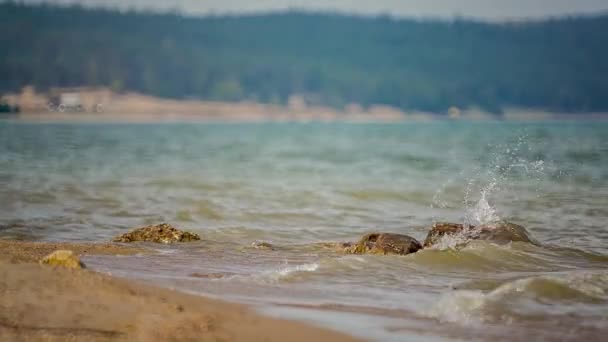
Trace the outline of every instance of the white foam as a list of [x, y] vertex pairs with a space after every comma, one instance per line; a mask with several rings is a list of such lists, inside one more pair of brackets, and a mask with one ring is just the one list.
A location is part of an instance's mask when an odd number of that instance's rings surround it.
[[[570, 288], [590, 297], [603, 300], [607, 299], [608, 293], [608, 272], [577, 272], [566, 274], [555, 274], [517, 279], [506, 283], [487, 293], [476, 290], [458, 290], [444, 294], [439, 300], [426, 314], [439, 320], [467, 325], [468, 324], [480, 323], [492, 315], [493, 303], [499, 307], [503, 307], [518, 298], [528, 297], [530, 299], [543, 295], [540, 289], [536, 288], [535, 283], [543, 280], [553, 282]], [[570, 305], [561, 306], [562, 313], [569, 313], [582, 308]], [[500, 316], [502, 320], [510, 318], [503, 312]], [[533, 306], [527, 306], [528, 313], [532, 314]], [[553, 313], [561, 307], [552, 306]]]
[[253, 277], [264, 283], [268, 282], [272, 283], [287, 279], [299, 273], [306, 272], [314, 272], [318, 270], [320, 266], [318, 263], [308, 263], [306, 264], [302, 264], [284, 267], [277, 270], [266, 271]]
[[276, 271], [277, 274], [281, 276], [287, 276], [293, 273], [300, 272], [312, 272], [316, 271], [319, 267], [319, 263], [311, 263], [309, 264], [304, 264], [292, 266], [287, 267], [280, 270]]
[[479, 321], [479, 316], [475, 313], [482, 309], [485, 302], [485, 295], [480, 291], [460, 290], [443, 295], [437, 303], [431, 307], [427, 314], [432, 317], [437, 318], [442, 321], [459, 323], [464, 324], [471, 324]]
[[467, 236], [464, 232], [460, 232], [455, 234], [448, 234], [441, 236], [437, 242], [430, 247], [433, 249], [442, 250], [446, 250], [450, 249], [454, 250], [468, 242], [469, 238]]

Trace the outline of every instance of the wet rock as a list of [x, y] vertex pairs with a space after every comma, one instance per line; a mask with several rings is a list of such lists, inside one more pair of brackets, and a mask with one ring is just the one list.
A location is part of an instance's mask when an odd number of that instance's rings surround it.
[[391, 233], [370, 233], [362, 237], [357, 243], [350, 245], [345, 245], [345, 252], [351, 254], [380, 254], [384, 255], [389, 254], [393, 254], [404, 255], [414, 253], [423, 247], [421, 245], [416, 239], [406, 235]]
[[116, 237], [111, 241], [116, 242], [132, 242], [141, 241], [161, 243], [187, 242], [200, 240], [200, 236], [194, 233], [183, 231], [176, 228], [166, 223], [157, 224], [135, 229], [129, 232]]
[[429, 247], [439, 242], [442, 237], [448, 235], [454, 235], [458, 234], [465, 240], [485, 240], [500, 243], [506, 243], [515, 241], [536, 244], [538, 243], [525, 228], [519, 225], [505, 221], [498, 221], [475, 226], [466, 226], [462, 224], [450, 223], [434, 223], [424, 242], [424, 247]]
[[274, 250], [274, 246], [270, 243], [262, 241], [254, 241], [256, 242], [252, 242], [251, 247], [257, 249]]
[[349, 253], [352, 248], [354, 248], [354, 243], [350, 242], [324, 242], [319, 244], [321, 247], [325, 248], [334, 249], [339, 252], [344, 252]]
[[45, 264], [53, 266], [58, 266], [75, 269], [82, 269], [86, 267], [77, 256], [70, 250], [57, 250], [41, 259], [40, 262], [41, 264]]
[[[438, 222], [433, 224], [423, 244], [423, 247], [429, 247], [437, 243], [443, 236], [448, 235], [453, 235], [462, 232], [466, 228], [463, 224], [440, 222]], [[471, 226], [466, 229], [470, 229], [473, 227]]]
[[500, 243], [517, 242], [525, 242], [537, 245], [539, 244], [524, 227], [507, 221], [498, 221], [496, 222], [488, 223], [475, 227], [479, 231], [479, 235], [478, 239], [491, 241]]

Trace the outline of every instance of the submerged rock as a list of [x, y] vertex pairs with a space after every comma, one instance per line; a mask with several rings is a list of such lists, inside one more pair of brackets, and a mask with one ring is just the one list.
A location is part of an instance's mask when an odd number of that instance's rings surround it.
[[252, 242], [251, 247], [257, 249], [274, 250], [274, 246], [270, 243], [262, 241], [254, 241], [256, 242]]
[[362, 237], [357, 243], [350, 245], [345, 245], [345, 252], [351, 254], [393, 254], [404, 255], [414, 253], [423, 247], [421, 245], [416, 239], [406, 235], [391, 233], [370, 233]]
[[505, 221], [498, 221], [475, 226], [466, 226], [462, 224], [450, 223], [434, 223], [424, 242], [424, 247], [428, 247], [433, 245], [440, 241], [443, 236], [460, 234], [466, 240], [485, 240], [500, 243], [506, 243], [515, 241], [539, 244], [531, 236], [529, 232], [523, 227], [519, 225]]
[[57, 250], [41, 259], [40, 262], [41, 264], [45, 264], [53, 266], [58, 266], [75, 269], [81, 269], [86, 267], [77, 256], [70, 250]]
[[135, 229], [129, 232], [116, 237], [111, 241], [116, 242], [132, 242], [141, 241], [161, 243], [187, 242], [200, 240], [200, 236], [194, 233], [183, 231], [176, 228], [166, 223], [157, 224]]
[[352, 249], [355, 243], [349, 242], [322, 242], [324, 243], [319, 243], [319, 246], [326, 248], [333, 249], [339, 252], [350, 252], [351, 247]]

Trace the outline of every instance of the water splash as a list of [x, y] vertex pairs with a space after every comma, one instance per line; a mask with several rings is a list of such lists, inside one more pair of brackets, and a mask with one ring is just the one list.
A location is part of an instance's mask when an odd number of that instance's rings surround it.
[[472, 211], [472, 215], [476, 222], [480, 223], [493, 222], [497, 221], [501, 219], [497, 212], [496, 208], [491, 205], [488, 201], [488, 198], [492, 193], [497, 183], [492, 181], [489, 186], [481, 191], [481, 197]]
[[[464, 207], [463, 220], [464, 225], [476, 225], [498, 221], [504, 218], [505, 214], [500, 212], [500, 202], [508, 200], [517, 201], [529, 191], [534, 191], [533, 196], [538, 196], [539, 185], [545, 174], [546, 163], [535, 153], [535, 149], [527, 134], [521, 134], [513, 141], [508, 143], [488, 146], [477, 158], [476, 166], [472, 168], [464, 168], [456, 178], [452, 178], [438, 188], [433, 198], [431, 208], [450, 208], [449, 201], [443, 198], [445, 189], [453, 183], [461, 182], [464, 186], [464, 195], [462, 203]], [[521, 187], [522, 182], [529, 186]]]
[[321, 264], [315, 262], [314, 263], [310, 263], [294, 265], [278, 268], [280, 269], [266, 271], [254, 276], [258, 281], [270, 283], [277, 283], [283, 281], [288, 281], [299, 274], [303, 273], [314, 272], [318, 270]]

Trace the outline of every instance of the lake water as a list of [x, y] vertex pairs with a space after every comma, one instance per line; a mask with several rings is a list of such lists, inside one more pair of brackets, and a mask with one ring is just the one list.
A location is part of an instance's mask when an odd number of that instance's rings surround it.
[[[199, 233], [203, 241], [179, 245], [153, 245], [159, 253], [126, 257], [88, 256], [84, 260], [92, 269], [187, 291], [250, 304], [266, 314], [310, 322], [370, 339], [386, 341], [459, 339], [600, 339], [608, 332], [608, 122], [490, 123], [447, 122], [384, 124], [309, 123], [225, 124], [40, 124], [0, 121], [0, 238], [52, 241], [107, 241], [133, 227], [162, 222]], [[543, 246], [520, 243], [500, 245], [474, 240], [463, 247], [444, 239], [440, 245], [405, 256], [357, 256], [340, 254], [322, 242], [357, 240], [362, 234], [372, 231], [404, 233], [423, 241], [433, 221], [480, 223], [499, 218], [523, 225]], [[272, 242], [274, 250], [254, 249], [252, 242]]]

